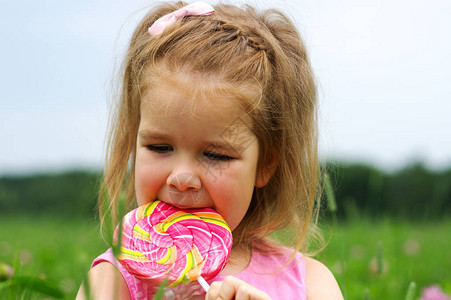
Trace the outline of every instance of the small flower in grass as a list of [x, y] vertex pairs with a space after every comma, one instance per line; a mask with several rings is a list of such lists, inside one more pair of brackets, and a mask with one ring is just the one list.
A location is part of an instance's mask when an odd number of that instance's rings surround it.
[[5, 263], [1, 262], [0, 263], [0, 282], [2, 282], [12, 278], [14, 274], [14, 271], [12, 267]]
[[389, 268], [388, 269], [388, 264], [386, 260], [384, 259], [378, 259], [377, 257], [373, 257], [375, 258], [372, 258], [369, 264], [369, 270], [371, 274], [376, 275], [383, 275], [387, 273]]
[[12, 255], [13, 253], [13, 247], [7, 242], [4, 241], [0, 242], [0, 257], [8, 257]]
[[367, 252], [365, 247], [361, 245], [353, 245], [350, 250], [350, 254], [353, 259], [357, 259], [358, 260], [362, 259], [366, 256], [366, 252]]
[[369, 268], [370, 273], [381, 276], [388, 272], [388, 265], [387, 261], [384, 257], [383, 252], [383, 244], [381, 240], [377, 245], [377, 252], [376, 257], [375, 257], [370, 261]]
[[404, 242], [403, 248], [404, 252], [409, 256], [412, 256], [417, 255], [420, 249], [420, 245], [417, 241], [413, 240], [408, 240]]
[[336, 261], [332, 266], [333, 273], [336, 274], [343, 274], [346, 269], [346, 265], [341, 261]]
[[428, 287], [427, 287], [423, 290], [422, 295], [420, 299], [423, 300], [451, 300], [451, 297], [445, 294], [444, 293], [438, 285], [433, 285]]
[[61, 281], [61, 288], [64, 292], [69, 293], [71, 293], [75, 291], [77, 287], [76, 288], [76, 284], [74, 280], [75, 279], [70, 278], [66, 278]]
[[24, 249], [22, 250], [21, 250], [19, 254], [20, 262], [22, 265], [26, 265], [30, 263], [33, 259], [33, 254], [29, 251]]

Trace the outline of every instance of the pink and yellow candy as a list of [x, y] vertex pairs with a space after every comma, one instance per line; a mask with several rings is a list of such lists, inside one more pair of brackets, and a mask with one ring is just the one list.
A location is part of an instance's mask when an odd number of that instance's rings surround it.
[[123, 218], [122, 246], [119, 259], [122, 264], [133, 276], [151, 284], [158, 285], [168, 276], [169, 286], [174, 286], [180, 283], [186, 283], [198, 279], [199, 275], [207, 280], [217, 275], [225, 266], [228, 260], [232, 244], [232, 238], [231, 231], [222, 217], [211, 208], [189, 209], [180, 209], [161, 201], [155, 201], [148, 204], [141, 206], [130, 212]]

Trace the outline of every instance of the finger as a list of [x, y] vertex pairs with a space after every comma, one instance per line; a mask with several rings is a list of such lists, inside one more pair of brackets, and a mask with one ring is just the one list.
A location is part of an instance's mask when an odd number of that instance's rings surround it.
[[237, 300], [271, 300], [271, 299], [268, 294], [248, 284], [246, 284], [239, 286], [235, 298]]
[[235, 300], [249, 300], [251, 299], [251, 295], [249, 289], [246, 285], [241, 285], [238, 289], [235, 298]]
[[232, 276], [228, 276], [221, 282], [213, 282], [207, 294], [205, 299], [210, 300], [214, 300], [218, 299], [229, 300], [235, 299], [236, 300], [269, 300], [271, 299], [268, 294], [239, 279]]
[[222, 283], [218, 281], [216, 281], [211, 284], [209, 289], [206, 295], [205, 299], [208, 300], [213, 300], [217, 299]]
[[227, 276], [222, 283], [222, 284], [219, 290], [218, 297], [219, 297], [224, 300], [230, 300], [234, 299], [235, 296], [239, 286], [244, 283], [244, 282], [232, 276]]

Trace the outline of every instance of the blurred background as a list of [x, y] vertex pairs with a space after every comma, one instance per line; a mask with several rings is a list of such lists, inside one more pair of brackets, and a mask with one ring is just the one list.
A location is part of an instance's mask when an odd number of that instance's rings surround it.
[[[229, 1], [233, 3], [249, 3], [261, 8], [276, 7], [286, 12], [295, 22], [307, 44], [318, 85], [320, 128], [320, 154], [331, 180], [338, 209], [325, 196], [321, 218], [328, 246], [318, 257], [332, 269], [348, 299], [398, 299], [405, 296], [411, 282], [415, 282], [415, 293], [418, 298], [432, 286], [451, 295], [451, 229], [451, 125], [451, 75], [450, 2], [446, 0], [419, 1], [415, 0]], [[0, 262], [14, 267], [17, 273], [44, 278], [69, 298], [74, 295], [93, 258], [106, 248], [98, 233], [96, 197], [103, 164], [109, 101], [114, 90], [115, 72], [120, 65], [126, 45], [136, 24], [154, 1], [132, 0], [109, 1], [103, 0], [69, 2], [52, 0], [38, 1], [1, 1], [0, 20], [0, 142]], [[63, 260], [59, 251], [68, 253]]]

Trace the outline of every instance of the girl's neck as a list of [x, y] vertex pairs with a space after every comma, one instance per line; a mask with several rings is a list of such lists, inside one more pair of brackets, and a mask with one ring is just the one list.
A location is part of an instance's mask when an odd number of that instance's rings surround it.
[[251, 258], [251, 250], [247, 248], [233, 247], [235, 248], [232, 248], [230, 256], [228, 262], [226, 266], [220, 273], [222, 274], [233, 275], [241, 272], [247, 268], [250, 262]]

